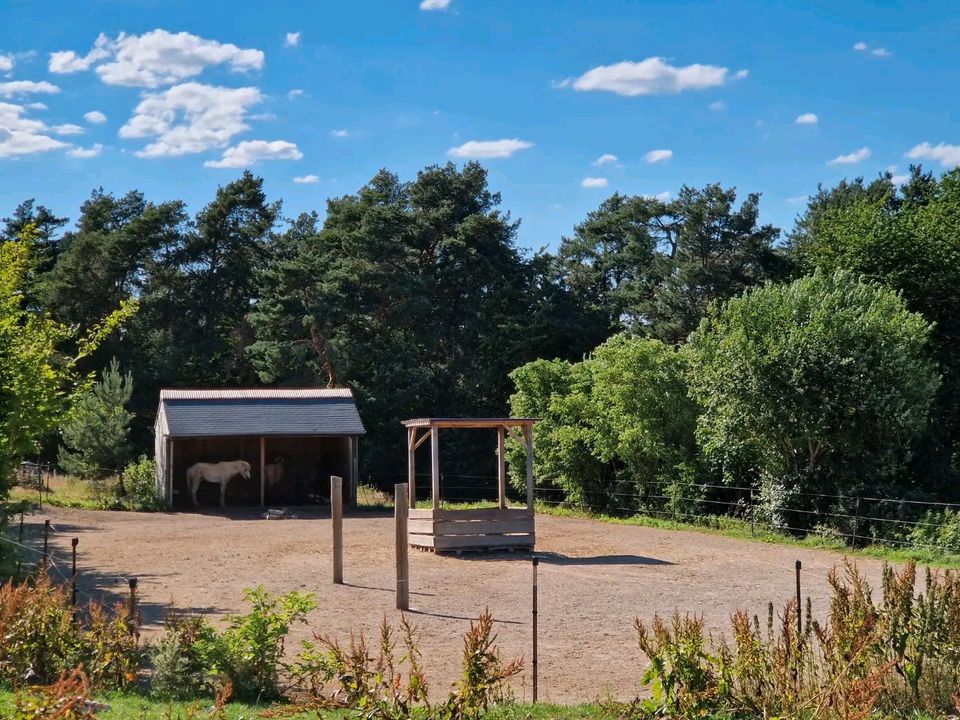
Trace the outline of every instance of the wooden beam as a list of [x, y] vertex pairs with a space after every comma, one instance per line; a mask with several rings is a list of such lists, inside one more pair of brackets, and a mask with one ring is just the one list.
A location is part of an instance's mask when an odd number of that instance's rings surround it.
[[510, 426], [505, 426], [510, 435], [519, 443], [522, 444], [525, 442], [523, 432], [518, 428]]
[[534, 486], [533, 463], [533, 443], [532, 426], [528, 425], [524, 428], [526, 456], [527, 505], [530, 512], [534, 512]]
[[266, 486], [265, 482], [266, 448], [266, 440], [265, 436], [260, 436], [260, 505], [262, 508], [265, 504], [265, 490]]
[[415, 472], [416, 428], [408, 428], [408, 482], [409, 502], [410, 508], [415, 506], [416, 487], [415, 484]]
[[[420, 438], [416, 440], [413, 446], [414, 449], [418, 449], [430, 436], [430, 432], [425, 432]], [[414, 438], [416, 436], [417, 428], [411, 428], [414, 434]]]
[[350, 453], [350, 467], [349, 504], [356, 505], [358, 482], [359, 484], [359, 436], [350, 436], [348, 444]]
[[343, 481], [341, 477], [331, 475], [330, 482], [331, 513], [333, 536], [333, 583], [338, 584], [343, 584], [343, 513], [342, 490]]
[[498, 446], [497, 450], [498, 456], [498, 484], [499, 506], [502, 509], [506, 508], [506, 468], [505, 445], [505, 437], [506, 433], [505, 428], [501, 426], [497, 431], [498, 439]]
[[405, 483], [395, 485], [395, 545], [396, 567], [396, 607], [400, 610], [409, 610], [409, 567], [407, 522], [409, 510], [408, 487]]
[[431, 469], [432, 491], [432, 505], [435, 510], [440, 508], [440, 483], [439, 460], [439, 434], [437, 426], [430, 429], [431, 445]]

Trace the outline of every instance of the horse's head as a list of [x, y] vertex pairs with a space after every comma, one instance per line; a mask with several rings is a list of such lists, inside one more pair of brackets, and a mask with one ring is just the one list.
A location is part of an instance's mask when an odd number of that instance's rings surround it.
[[251, 477], [251, 464], [245, 461], [241, 461], [241, 476], [248, 481]]
[[283, 455], [279, 455], [272, 461], [272, 465], [277, 466], [283, 466], [285, 462], [285, 458]]

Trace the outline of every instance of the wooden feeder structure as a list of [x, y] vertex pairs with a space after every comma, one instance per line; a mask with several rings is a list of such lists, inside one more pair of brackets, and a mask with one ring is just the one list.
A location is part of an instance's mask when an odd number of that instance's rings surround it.
[[[441, 552], [457, 552], [466, 550], [533, 549], [535, 544], [534, 484], [533, 471], [533, 418], [423, 418], [402, 421], [408, 432], [408, 471], [409, 505], [408, 538], [410, 546]], [[439, 429], [493, 429], [497, 431], [498, 485], [498, 508], [456, 510], [440, 508]], [[505, 442], [508, 433], [524, 445], [526, 454], [526, 508], [507, 508]], [[416, 509], [415, 452], [428, 439], [431, 447], [432, 509]]]

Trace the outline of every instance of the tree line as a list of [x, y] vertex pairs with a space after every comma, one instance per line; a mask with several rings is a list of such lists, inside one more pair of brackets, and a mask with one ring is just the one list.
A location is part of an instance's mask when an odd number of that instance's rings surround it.
[[[817, 433], [819, 459], [801, 482], [876, 488], [918, 496], [954, 497], [957, 474], [957, 414], [960, 407], [960, 172], [936, 176], [917, 167], [899, 188], [889, 175], [819, 188], [788, 233], [759, 221], [760, 196], [717, 185], [681, 189], [673, 200], [613, 194], [560, 241], [556, 250], [523, 251], [516, 243], [519, 222], [506, 212], [480, 164], [429, 166], [408, 182], [383, 169], [355, 193], [328, 200], [323, 221], [316, 211], [285, 219], [280, 202], [266, 197], [262, 180], [248, 172], [217, 190], [211, 202], [191, 217], [182, 200], [152, 201], [136, 190], [118, 196], [98, 188], [81, 207], [74, 223], [29, 199], [0, 222], [7, 245], [31, 244], [34, 259], [21, 293], [22, 310], [69, 328], [92, 328], [132, 297], [140, 308], [82, 358], [75, 337], [61, 338], [60, 352], [77, 358], [78, 373], [100, 371], [114, 359], [131, 384], [132, 450], [147, 449], [161, 386], [333, 385], [353, 388], [369, 435], [362, 449], [362, 475], [376, 479], [402, 472], [404, 436], [398, 421], [413, 416], [502, 415], [527, 408], [546, 418], [540, 439], [580, 447], [557, 466], [583, 487], [643, 489], [648, 478], [688, 483], [711, 479], [755, 484], [801, 471], [786, 458]], [[495, 474], [490, 442], [465, 435], [446, 442], [444, 465], [464, 474]], [[61, 439], [49, 433], [37, 452], [52, 457]], [[761, 437], [772, 422], [795, 431], [773, 439]], [[888, 392], [887, 382], [907, 383], [909, 402]], [[550, 464], [549, 447], [539, 445], [538, 463]], [[829, 405], [849, 385], [860, 392]], [[799, 319], [814, 333], [793, 333]], [[583, 433], [567, 429], [596, 419]], [[897, 358], [882, 356], [886, 345], [896, 348]], [[830, 317], [816, 310], [834, 303]]]

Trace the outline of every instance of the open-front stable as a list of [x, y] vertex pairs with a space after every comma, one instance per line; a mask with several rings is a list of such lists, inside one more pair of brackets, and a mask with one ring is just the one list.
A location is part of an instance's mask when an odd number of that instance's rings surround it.
[[[534, 482], [533, 475], [533, 418], [423, 418], [402, 421], [408, 432], [408, 474], [409, 502], [408, 539], [411, 546], [442, 552], [453, 552], [469, 550], [516, 549], [533, 549], [535, 545]], [[453, 510], [441, 508], [439, 454], [439, 429], [492, 429], [497, 431], [498, 484], [498, 508]], [[507, 507], [505, 443], [508, 433], [524, 446], [526, 457], [526, 508]], [[431, 487], [432, 509], [416, 509], [415, 451], [428, 440], [431, 448]]]

